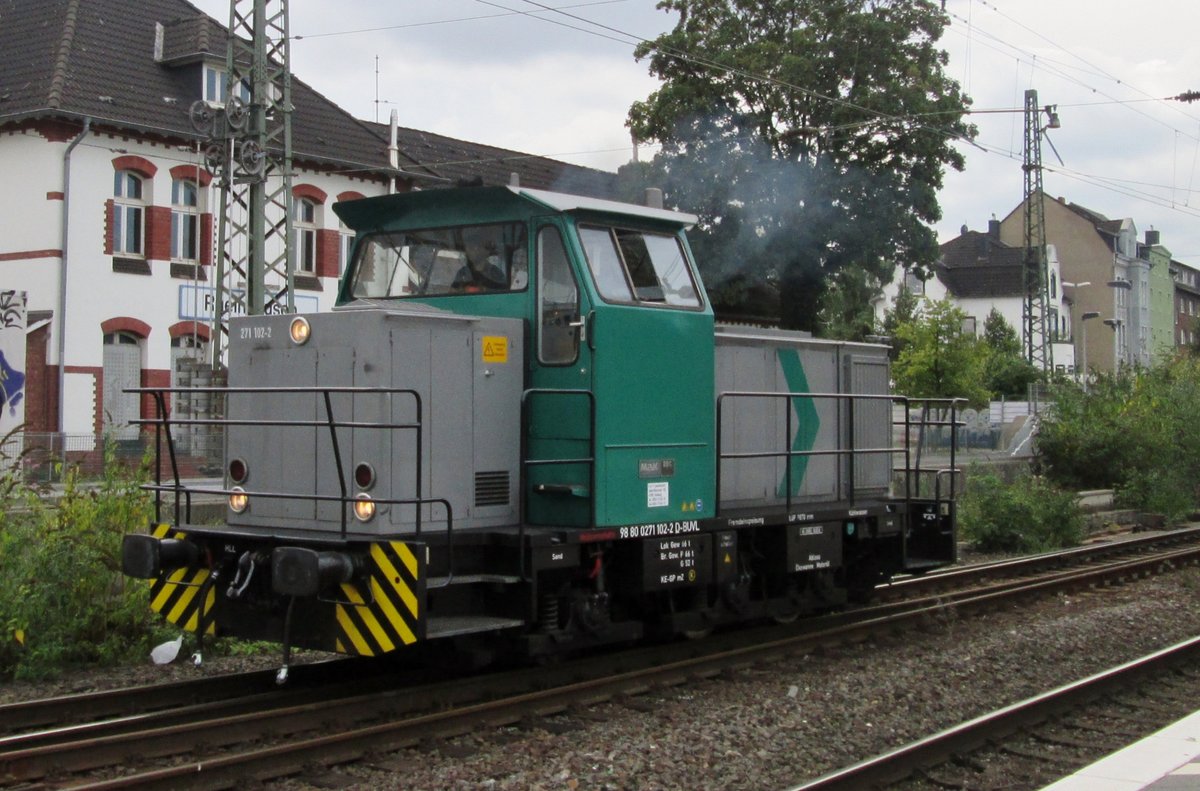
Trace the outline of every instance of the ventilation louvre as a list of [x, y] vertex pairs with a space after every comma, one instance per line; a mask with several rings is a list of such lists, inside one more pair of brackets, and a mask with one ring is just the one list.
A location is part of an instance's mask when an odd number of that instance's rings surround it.
[[506, 506], [510, 504], [510, 476], [508, 471], [493, 471], [489, 472], [475, 472], [475, 484], [474, 503], [475, 507]]

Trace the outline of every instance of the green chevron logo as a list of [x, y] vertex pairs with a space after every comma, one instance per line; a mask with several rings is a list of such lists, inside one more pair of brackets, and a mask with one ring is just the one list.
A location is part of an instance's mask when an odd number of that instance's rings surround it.
[[[791, 447], [792, 451], [808, 451], [813, 449], [820, 427], [820, 421], [814, 401], [811, 397], [797, 397], [790, 399], [795, 418], [793, 425], [795, 432]], [[794, 349], [779, 349], [777, 355], [789, 392], [809, 392], [810, 388], [798, 351]], [[793, 496], [799, 494], [810, 457], [805, 455], [792, 458], [790, 489]], [[776, 495], [781, 498], [787, 496], [786, 471], [778, 486]]]

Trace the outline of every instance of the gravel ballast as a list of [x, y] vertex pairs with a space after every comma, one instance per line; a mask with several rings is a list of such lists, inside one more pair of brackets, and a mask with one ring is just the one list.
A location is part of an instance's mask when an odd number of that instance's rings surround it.
[[[919, 630], [733, 672], [722, 677], [585, 708], [511, 728], [491, 729], [416, 749], [375, 756], [363, 762], [275, 783], [285, 788], [538, 789], [779, 789], [906, 743], [971, 718], [1200, 634], [1200, 570], [1188, 569], [1160, 577], [1077, 595], [1063, 595], [985, 615], [931, 619]], [[186, 664], [73, 675], [52, 683], [0, 685], [0, 701], [189, 677], [199, 672]], [[265, 657], [222, 659], [205, 665], [205, 673], [271, 665]]]
[[338, 770], [359, 787], [474, 789], [750, 789], [783, 788], [909, 742], [974, 717], [1200, 634], [1200, 571], [1190, 569], [1166, 576], [1074, 596], [1060, 596], [994, 614], [929, 622], [923, 630], [733, 673], [729, 676], [552, 718], [527, 730], [511, 729], [470, 735], [428, 751], [410, 751], [408, 761], [386, 760], [391, 773], [373, 772], [360, 765]]

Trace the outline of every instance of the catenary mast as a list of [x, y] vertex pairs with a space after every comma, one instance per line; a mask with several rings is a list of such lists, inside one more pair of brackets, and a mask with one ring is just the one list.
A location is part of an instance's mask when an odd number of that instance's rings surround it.
[[218, 176], [220, 207], [211, 352], [213, 368], [222, 368], [228, 347], [230, 316], [294, 312], [294, 268], [292, 218], [292, 170], [290, 50], [287, 0], [231, 0], [223, 106], [198, 102], [192, 106], [192, 122], [210, 137], [205, 153], [207, 167]]
[[1026, 359], [1039, 370], [1047, 372], [1053, 369], [1052, 348], [1047, 330], [1048, 282], [1041, 148], [1040, 110], [1036, 90], [1030, 89], [1025, 92], [1024, 122], [1024, 247], [1023, 270], [1024, 301], [1023, 312]]

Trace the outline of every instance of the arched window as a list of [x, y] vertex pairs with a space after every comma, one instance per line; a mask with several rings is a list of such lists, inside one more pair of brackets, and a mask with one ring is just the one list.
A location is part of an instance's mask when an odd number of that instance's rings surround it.
[[143, 178], [138, 174], [129, 170], [116, 170], [114, 178], [113, 246], [114, 254], [130, 257], [142, 257], [144, 253], [145, 204], [143, 197]]
[[175, 178], [172, 183], [171, 242], [171, 260], [195, 264], [199, 259], [200, 227], [200, 194], [195, 182], [187, 179]]
[[[204, 416], [210, 407], [211, 394], [190, 392], [186, 389], [205, 383], [200, 381], [199, 374], [208, 369], [208, 340], [198, 334], [181, 334], [171, 338], [170, 357], [171, 361], [170, 382], [172, 388], [186, 388], [171, 394], [171, 408], [173, 417], [183, 420], [192, 419]], [[208, 445], [203, 441], [207, 433], [203, 426], [186, 424], [172, 426], [172, 435], [176, 443], [178, 451], [187, 454], [201, 452]]]
[[1057, 277], [1057, 273], [1051, 271], [1050, 280], [1050, 296], [1052, 299], [1057, 298], [1057, 283], [1058, 285]]
[[138, 394], [123, 392], [127, 388], [134, 388], [141, 385], [141, 339], [132, 333], [124, 331], [115, 331], [103, 334], [103, 422], [105, 434], [119, 440], [134, 439], [138, 436], [138, 427], [131, 422], [140, 416], [140, 400]]
[[296, 197], [293, 201], [293, 224], [295, 236], [294, 250], [297, 273], [316, 274], [317, 250], [318, 209], [315, 202], [307, 198]]

